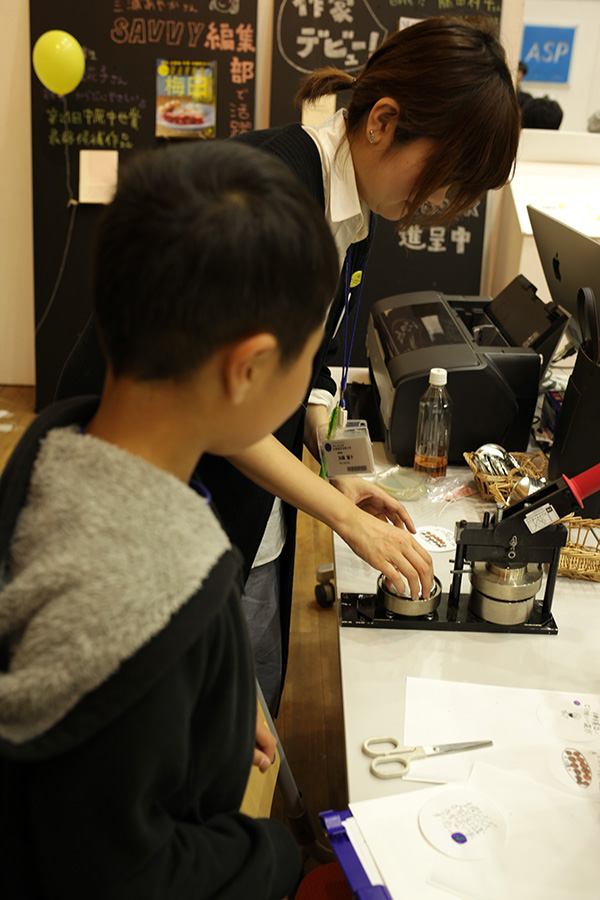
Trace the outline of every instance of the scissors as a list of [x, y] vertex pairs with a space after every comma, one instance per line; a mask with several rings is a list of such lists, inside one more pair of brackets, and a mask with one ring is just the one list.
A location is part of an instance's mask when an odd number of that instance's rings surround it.
[[[460, 752], [493, 745], [493, 742], [489, 740], [435, 745], [431, 746], [402, 746], [396, 737], [374, 737], [366, 739], [362, 746], [363, 753], [372, 758], [370, 770], [374, 775], [380, 778], [388, 778], [401, 777], [407, 774], [410, 769], [411, 761], [441, 754]], [[391, 745], [392, 750], [381, 750], [382, 745]]]

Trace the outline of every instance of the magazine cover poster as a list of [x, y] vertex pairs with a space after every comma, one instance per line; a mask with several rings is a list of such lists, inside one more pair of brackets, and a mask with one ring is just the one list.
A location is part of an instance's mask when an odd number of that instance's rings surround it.
[[158, 59], [156, 71], [156, 136], [163, 138], [214, 138], [216, 134], [216, 62], [207, 62]]

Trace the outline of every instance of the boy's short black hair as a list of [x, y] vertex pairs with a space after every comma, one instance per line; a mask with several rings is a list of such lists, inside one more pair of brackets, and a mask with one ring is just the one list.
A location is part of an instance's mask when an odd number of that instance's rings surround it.
[[291, 362], [301, 352], [308, 338], [324, 319], [339, 276], [339, 263], [333, 240], [322, 210], [287, 166], [271, 155], [231, 141], [192, 142], [139, 154], [122, 172], [113, 201], [103, 213], [97, 235], [93, 285], [94, 307], [104, 351], [115, 376], [127, 375], [142, 380], [183, 378], [221, 347], [262, 330], [274, 334], [279, 344], [282, 363]]

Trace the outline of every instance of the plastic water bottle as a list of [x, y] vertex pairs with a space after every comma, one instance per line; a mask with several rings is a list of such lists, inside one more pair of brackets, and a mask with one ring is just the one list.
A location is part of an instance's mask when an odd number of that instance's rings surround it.
[[446, 388], [447, 378], [447, 370], [442, 368], [431, 368], [428, 388], [419, 401], [419, 408], [415, 448], [414, 469], [435, 477], [445, 476], [447, 470], [451, 420], [452, 402]]

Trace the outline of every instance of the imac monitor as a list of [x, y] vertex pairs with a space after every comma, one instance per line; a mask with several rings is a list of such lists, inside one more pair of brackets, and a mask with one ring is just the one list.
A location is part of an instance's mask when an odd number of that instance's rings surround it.
[[581, 288], [588, 287], [593, 290], [600, 317], [600, 243], [528, 204], [527, 208], [539, 257], [552, 299], [571, 315], [565, 330], [571, 343], [577, 348], [581, 342], [581, 334], [577, 314], [577, 295]]

